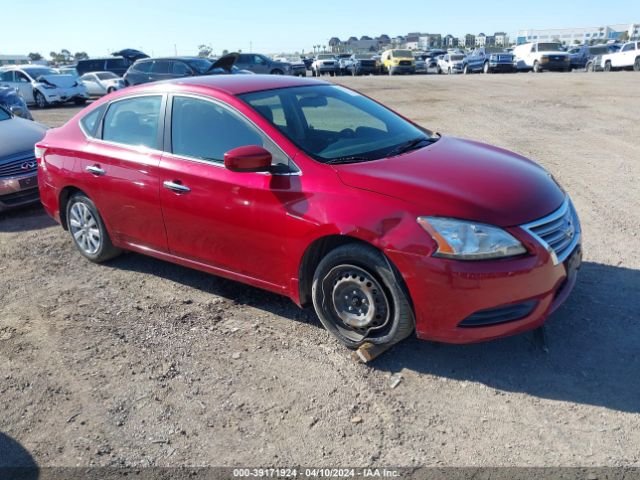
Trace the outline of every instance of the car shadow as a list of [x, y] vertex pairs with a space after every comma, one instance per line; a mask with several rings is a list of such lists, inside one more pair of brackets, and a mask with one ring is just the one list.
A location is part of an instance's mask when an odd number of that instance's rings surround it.
[[625, 412], [640, 413], [640, 298], [638, 294], [640, 283], [640, 270], [610, 266], [586, 261], [581, 268], [577, 284], [566, 303], [550, 317], [545, 326], [547, 352], [532, 332], [491, 342], [469, 345], [448, 345], [409, 339], [386, 353], [373, 362], [372, 367], [383, 371], [396, 372], [405, 369], [421, 374], [426, 374], [463, 381], [476, 382], [498, 390], [523, 393], [542, 398], [600, 406]]
[[236, 304], [249, 306], [293, 320], [323, 328], [319, 320], [313, 311], [309, 309], [301, 309], [287, 297], [279, 295], [235, 281], [171, 263], [140, 254], [129, 252], [110, 261], [106, 265], [110, 267], [154, 275], [204, 292], [224, 298]]
[[41, 205], [33, 205], [14, 209], [0, 213], [0, 232], [17, 232], [44, 229], [56, 225], [56, 222], [49, 216], [46, 213]]
[[0, 478], [4, 479], [21, 480], [35, 480], [39, 478], [39, 467], [32, 456], [19, 442], [2, 432], [0, 432]]
[[[448, 345], [409, 338], [375, 360], [370, 366], [381, 371], [396, 372], [406, 369], [422, 375], [431, 375], [463, 381], [477, 382], [498, 390], [523, 393], [542, 398], [601, 406], [626, 412], [640, 412], [640, 327], [638, 286], [640, 282], [640, 270], [584, 262], [576, 287], [565, 304], [550, 317], [545, 327], [548, 351], [544, 350], [531, 332], [490, 342], [468, 345]], [[239, 283], [138, 254], [127, 254], [108, 263], [111, 267], [155, 275], [209, 293], [220, 296], [239, 304], [245, 304], [287, 318], [323, 328], [311, 309], [301, 310], [287, 298]]]

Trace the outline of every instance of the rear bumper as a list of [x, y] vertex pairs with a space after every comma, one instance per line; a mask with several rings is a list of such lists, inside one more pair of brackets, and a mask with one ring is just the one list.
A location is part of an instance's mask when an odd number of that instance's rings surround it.
[[547, 251], [533, 242], [527, 242], [536, 249], [533, 255], [504, 260], [473, 262], [463, 262], [431, 257], [426, 257], [391, 251], [386, 253], [403, 274], [413, 303], [416, 320], [416, 333], [418, 338], [449, 343], [473, 343], [495, 339], [534, 329], [542, 325], [548, 316], [556, 310], [568, 297], [576, 282], [577, 272], [575, 265], [579, 265], [581, 258], [580, 244], [576, 246], [572, 255], [563, 263], [555, 265]]
[[39, 201], [37, 175], [36, 171], [25, 175], [9, 178], [0, 178], [0, 211], [4, 211], [9, 209], [36, 203]]

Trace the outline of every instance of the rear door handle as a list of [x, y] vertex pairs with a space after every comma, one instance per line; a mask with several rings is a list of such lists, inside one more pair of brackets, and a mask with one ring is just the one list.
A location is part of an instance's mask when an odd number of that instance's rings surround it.
[[86, 166], [85, 170], [90, 173], [97, 176], [101, 176], [105, 174], [106, 172], [105, 170], [95, 165], [91, 165], [93, 166]]
[[188, 187], [179, 183], [172, 181], [163, 181], [163, 186], [168, 189], [179, 193], [186, 193], [191, 191], [192, 190]]

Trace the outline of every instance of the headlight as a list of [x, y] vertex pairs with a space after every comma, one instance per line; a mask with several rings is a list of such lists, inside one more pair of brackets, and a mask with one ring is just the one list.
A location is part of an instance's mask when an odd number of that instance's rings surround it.
[[434, 239], [439, 246], [434, 256], [463, 260], [477, 260], [509, 257], [524, 254], [526, 250], [521, 243], [506, 231], [498, 227], [480, 223], [440, 217], [418, 217], [417, 221]]

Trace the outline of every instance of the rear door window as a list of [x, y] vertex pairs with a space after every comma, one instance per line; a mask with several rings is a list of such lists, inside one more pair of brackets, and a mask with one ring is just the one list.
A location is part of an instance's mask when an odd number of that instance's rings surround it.
[[104, 117], [102, 137], [103, 140], [132, 146], [144, 146], [149, 148], [158, 149], [158, 133], [162, 96], [146, 96], [130, 98], [113, 102]]
[[163, 60], [156, 60], [158, 61], [154, 61], [151, 70], [152, 73], [157, 74], [165, 74], [169, 73], [169, 61]]

